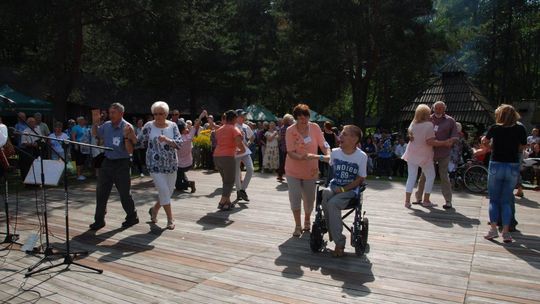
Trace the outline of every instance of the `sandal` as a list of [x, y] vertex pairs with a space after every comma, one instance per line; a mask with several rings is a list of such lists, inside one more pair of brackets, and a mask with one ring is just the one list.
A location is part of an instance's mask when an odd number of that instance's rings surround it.
[[304, 232], [309, 232], [311, 227], [311, 225], [310, 221], [305, 221], [304, 224], [304, 228], [301, 230]]
[[169, 220], [167, 224], [166, 228], [170, 230], [174, 230], [175, 228], [175, 226], [174, 221], [170, 220]]
[[301, 225], [299, 225], [295, 226], [295, 228], [293, 234], [294, 237], [300, 237], [302, 233], [302, 229]]
[[333, 252], [332, 253], [333, 256], [336, 257], [343, 257], [344, 255], [344, 247], [342, 247], [336, 246]]
[[232, 208], [232, 204], [230, 202], [226, 202], [225, 204], [224, 202], [221, 208], [222, 211], [228, 211]]
[[429, 201], [427, 202], [423, 202], [422, 205], [423, 207], [428, 208], [436, 207], [438, 205], [433, 203]]
[[411, 206], [412, 206], [410, 202], [405, 202], [405, 206], [404, 204], [405, 208], [411, 208]]
[[154, 207], [150, 207], [149, 212], [151, 222], [155, 224], [156, 222], [157, 224], [157, 219], [155, 214], [154, 216]]
[[510, 233], [502, 233], [503, 241], [505, 243], [511, 243], [513, 241], [512, 237]]

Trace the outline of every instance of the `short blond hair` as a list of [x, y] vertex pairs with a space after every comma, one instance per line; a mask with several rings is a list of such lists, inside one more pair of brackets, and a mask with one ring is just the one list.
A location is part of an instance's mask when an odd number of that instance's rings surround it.
[[431, 110], [430, 107], [425, 104], [421, 104], [416, 108], [413, 122], [414, 123], [420, 123], [429, 120], [431, 114]]
[[501, 104], [495, 111], [495, 115], [496, 123], [500, 125], [507, 126], [511, 126], [517, 123], [517, 122], [521, 117], [518, 112], [517, 112], [513, 106], [506, 104]]
[[357, 143], [356, 144], [360, 143], [363, 136], [363, 132], [362, 132], [361, 128], [355, 125], [345, 125], [343, 128], [343, 130], [350, 130], [352, 134], [358, 137]]

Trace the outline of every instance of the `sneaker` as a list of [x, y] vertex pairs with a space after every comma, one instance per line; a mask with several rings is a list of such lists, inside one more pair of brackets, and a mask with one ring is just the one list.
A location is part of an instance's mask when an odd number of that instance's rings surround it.
[[388, 176], [388, 180], [392, 180], [393, 179], [392, 176]]
[[82, 175], [78, 176], [77, 179], [78, 181], [82, 181], [86, 180], [86, 177]]
[[380, 176], [376, 176], [376, 179], [380, 179]]
[[249, 201], [248, 195], [247, 194], [245, 190], [240, 190], [239, 192], [241, 196], [244, 201]]
[[105, 222], [95, 222], [89, 225], [90, 230], [91, 230], [95, 231], [100, 229], [104, 227], [105, 226]]
[[502, 233], [503, 242], [506, 243], [511, 243], [513, 241], [512, 237], [510, 233]]
[[484, 237], [486, 240], [491, 240], [498, 237], [499, 236], [498, 233], [497, 229], [493, 229], [492, 227], [489, 231]]
[[237, 201], [239, 201], [243, 199], [243, 197], [241, 193], [241, 191], [236, 191], [237, 197]]
[[442, 207], [445, 209], [452, 209], [453, 207], [452, 208], [452, 203], [450, 202], [446, 202]]
[[144, 173], [140, 173], [140, 177], [143, 178], [141, 177], [145, 177]]
[[139, 221], [138, 217], [136, 217], [133, 219], [124, 221], [122, 224], [122, 228], [128, 228], [139, 223]]

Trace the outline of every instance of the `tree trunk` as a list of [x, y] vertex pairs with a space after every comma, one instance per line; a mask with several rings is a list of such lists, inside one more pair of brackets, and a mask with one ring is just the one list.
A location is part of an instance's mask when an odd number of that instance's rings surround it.
[[352, 89], [353, 111], [353, 120], [356, 125], [363, 129], [365, 128], [366, 120], [365, 122], [367, 103], [367, 95], [369, 84], [370, 83], [361, 77], [357, 77], [351, 82]]
[[[53, 102], [54, 118], [59, 121], [67, 121], [66, 113], [67, 101], [80, 77], [80, 71], [83, 43], [83, 30], [80, 4], [78, 4], [70, 11], [68, 11], [69, 16], [60, 16], [58, 17], [68, 19], [60, 23], [66, 26], [59, 26], [60, 31], [58, 40], [56, 44], [56, 62], [57, 70], [55, 80], [55, 92], [53, 98]], [[74, 35], [72, 43], [70, 39], [70, 33]], [[69, 50], [72, 56], [67, 56]]]

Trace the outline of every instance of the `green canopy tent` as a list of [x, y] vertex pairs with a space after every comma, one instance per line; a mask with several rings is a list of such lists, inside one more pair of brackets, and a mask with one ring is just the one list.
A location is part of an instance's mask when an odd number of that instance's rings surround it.
[[251, 121], [277, 121], [278, 119], [271, 111], [260, 105], [252, 104], [245, 109], [247, 113], [246, 118]]
[[314, 111], [310, 109], [310, 121], [315, 122], [323, 122], [328, 121], [333, 122], [333, 120], [325, 116]]
[[[14, 90], [7, 85], [3, 85], [0, 89], [0, 96], [2, 100], [0, 103], [0, 115], [16, 115], [13, 111], [20, 112], [24, 112], [28, 114], [32, 114], [36, 112], [47, 113], [53, 113], [53, 106], [50, 102], [43, 100], [26, 96]], [[7, 102], [8, 99], [14, 102], [14, 103]]]

